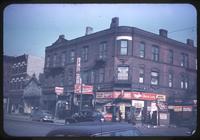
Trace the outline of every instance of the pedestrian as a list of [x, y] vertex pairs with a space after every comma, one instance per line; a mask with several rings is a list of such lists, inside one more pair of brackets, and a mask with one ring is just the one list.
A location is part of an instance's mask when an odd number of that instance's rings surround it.
[[122, 120], [122, 113], [119, 109], [119, 122], [123, 121]]

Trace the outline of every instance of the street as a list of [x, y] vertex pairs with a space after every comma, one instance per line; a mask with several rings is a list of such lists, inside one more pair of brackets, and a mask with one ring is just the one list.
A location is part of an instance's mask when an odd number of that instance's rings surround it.
[[[53, 123], [43, 122], [32, 121], [29, 119], [20, 118], [12, 117], [5, 117], [3, 127], [4, 125], [4, 132], [9, 136], [35, 137], [39, 136], [41, 137], [46, 136], [46, 135], [49, 131], [57, 128], [66, 127], [63, 123], [59, 123], [57, 122]], [[154, 127], [149, 128], [145, 126], [137, 125], [135, 126], [142, 132], [144, 136], [188, 136], [187, 131], [189, 130], [186, 128], [167, 127], [163, 127], [153, 128]], [[78, 123], [76, 124], [71, 124], [67, 126], [74, 125], [79, 126], [80, 124]], [[86, 123], [82, 123], [81, 125], [86, 125], [90, 122], [84, 122]], [[123, 122], [121, 123], [125, 123], [127, 122]]]

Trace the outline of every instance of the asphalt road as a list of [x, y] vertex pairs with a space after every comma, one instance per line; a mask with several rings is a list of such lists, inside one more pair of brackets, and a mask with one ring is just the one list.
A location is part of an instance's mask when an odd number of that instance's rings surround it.
[[[33, 121], [29, 120], [21, 119], [4, 119], [3, 127], [4, 129], [5, 134], [6, 134], [9, 136], [31, 137], [41, 137], [46, 136], [47, 133], [51, 130], [56, 129], [62, 127], [66, 127], [65, 125], [56, 123], [40, 122]], [[141, 127], [137, 128], [145, 135], [143, 136], [187, 136], [189, 135], [185, 133], [189, 130], [186, 128], [165, 128], [167, 127], [154, 128]], [[80, 124], [76, 123], [78, 124], [71, 124], [67, 127], [70, 127], [70, 125], [75, 125], [79, 126]], [[86, 125], [89, 123], [83, 123], [80, 125]], [[109, 126], [109, 123], [108, 124]]]

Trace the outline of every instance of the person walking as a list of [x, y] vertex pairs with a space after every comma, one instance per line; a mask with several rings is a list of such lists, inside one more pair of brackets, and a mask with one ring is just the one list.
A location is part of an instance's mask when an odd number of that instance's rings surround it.
[[119, 122], [123, 121], [122, 120], [122, 113], [119, 109]]

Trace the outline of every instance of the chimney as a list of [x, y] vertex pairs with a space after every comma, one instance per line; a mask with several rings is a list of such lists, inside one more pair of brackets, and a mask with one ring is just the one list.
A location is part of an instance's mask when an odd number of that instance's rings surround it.
[[88, 26], [87, 25], [85, 35], [88, 35], [93, 33], [93, 28]]
[[191, 39], [187, 39], [187, 45], [192, 46], [194, 46], [194, 41]]
[[167, 35], [168, 31], [164, 29], [160, 29], [159, 31], [159, 35], [163, 37], [167, 37]]
[[118, 17], [114, 17], [114, 19], [113, 17], [110, 25], [110, 28], [118, 27], [119, 25], [119, 18]]
[[63, 35], [59, 35], [59, 39], [64, 39], [66, 37]]

